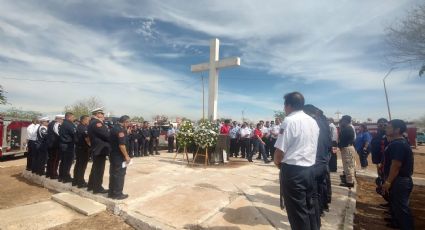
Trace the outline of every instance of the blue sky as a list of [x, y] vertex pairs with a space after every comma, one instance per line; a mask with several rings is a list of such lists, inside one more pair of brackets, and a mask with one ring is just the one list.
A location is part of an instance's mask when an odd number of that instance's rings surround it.
[[[298, 90], [305, 95], [307, 103], [311, 103], [324, 110], [326, 115], [334, 117], [337, 110], [361, 120], [368, 118], [376, 119], [387, 115], [382, 78], [391, 67], [386, 60], [386, 53], [390, 49], [385, 42], [385, 28], [401, 18], [420, 1], [399, 0], [355, 1], [284, 1], [280, 0], [258, 1], [237, 0], [229, 1], [198, 1], [194, 0], [178, 1], [99, 1], [0, 1], [0, 83], [5, 89], [11, 106], [29, 110], [37, 110], [47, 114], [60, 113], [64, 107], [80, 99], [96, 96], [102, 100], [107, 110], [114, 114], [140, 115], [148, 119], [157, 114], [165, 114], [171, 117], [182, 116], [197, 119], [202, 115], [201, 74], [190, 73], [190, 65], [208, 61], [209, 55], [209, 40], [216, 37], [221, 40], [220, 58], [241, 56], [241, 67], [220, 70], [218, 116], [240, 120], [242, 109], [250, 120], [271, 119], [274, 110], [281, 110], [285, 93]], [[394, 117], [412, 120], [425, 114], [425, 79], [417, 76], [417, 69], [410, 67], [400, 67], [391, 73], [387, 80], [391, 109]]]

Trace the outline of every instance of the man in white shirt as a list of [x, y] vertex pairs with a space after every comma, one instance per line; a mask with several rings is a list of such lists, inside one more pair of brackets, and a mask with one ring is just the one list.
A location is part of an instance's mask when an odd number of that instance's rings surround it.
[[171, 123], [167, 132], [168, 149], [168, 153], [173, 153], [174, 151], [174, 142], [176, 134], [176, 130], [175, 130], [173, 125]]
[[233, 121], [232, 126], [229, 133], [230, 139], [230, 157], [238, 157], [239, 153], [239, 144], [240, 146], [239, 139], [239, 133], [240, 127], [238, 126], [236, 121]]
[[320, 228], [316, 223], [317, 215], [321, 215], [315, 212], [312, 201], [314, 177], [312, 166], [315, 164], [319, 132], [319, 128], [315, 120], [302, 111], [305, 102], [302, 94], [298, 92], [292, 92], [284, 96], [284, 108], [287, 115], [282, 124], [275, 146], [276, 149], [274, 159], [275, 165], [280, 169], [281, 191], [287, 211], [289, 221], [292, 229], [302, 229], [307, 230]]
[[246, 122], [245, 121], [239, 131], [241, 148], [241, 157], [243, 158], [247, 157], [250, 153], [251, 149], [251, 145], [250, 141], [251, 137], [251, 131]]
[[275, 117], [275, 124], [273, 124], [270, 130], [270, 134], [271, 150], [270, 148], [271, 160], [273, 161], [274, 159], [274, 155], [275, 149], [274, 145], [276, 144], [276, 141], [278, 137], [281, 124], [281, 119], [277, 117], [276, 119]]
[[32, 165], [35, 163], [36, 151], [36, 147], [35, 143], [37, 139], [37, 131], [39, 127], [39, 122], [37, 118], [33, 118], [35, 119], [32, 119], [32, 124], [27, 127], [27, 142], [28, 140], [27, 147], [28, 147], [27, 154], [27, 161], [26, 170], [30, 171], [30, 170], [35, 172], [35, 165]]
[[329, 123], [330, 131], [331, 131], [332, 147], [331, 157], [329, 163], [329, 168], [330, 172], [336, 172], [337, 170], [337, 155], [338, 137], [338, 132], [337, 128], [334, 123], [334, 120], [331, 118], [328, 119]]

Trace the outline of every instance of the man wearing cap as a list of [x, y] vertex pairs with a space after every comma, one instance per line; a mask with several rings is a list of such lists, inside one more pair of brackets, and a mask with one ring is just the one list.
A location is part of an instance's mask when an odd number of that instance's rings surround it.
[[108, 191], [102, 187], [104, 171], [105, 167], [106, 156], [109, 155], [111, 147], [110, 146], [110, 139], [109, 130], [104, 121], [104, 115], [103, 108], [98, 108], [92, 111], [93, 118], [90, 122], [88, 126], [88, 133], [91, 145], [91, 151], [93, 162], [88, 184], [88, 191], [93, 190], [93, 193], [108, 193]]
[[56, 115], [54, 120], [49, 123], [47, 129], [48, 155], [47, 168], [46, 177], [50, 177], [52, 179], [57, 179], [58, 177], [59, 155], [59, 139], [60, 141], [59, 133], [60, 125], [63, 123], [64, 115]]
[[89, 122], [90, 117], [88, 115], [84, 115], [80, 117], [80, 123], [77, 127], [76, 135], [77, 139], [76, 144], [76, 152], [75, 150], [76, 162], [74, 168], [74, 176], [72, 184], [74, 186], [78, 186], [78, 188], [87, 187], [87, 183], [85, 182], [84, 177], [85, 172], [89, 158], [89, 154], [90, 142], [87, 129]]
[[356, 152], [353, 146], [354, 142], [354, 131], [351, 125], [351, 116], [345, 115], [340, 119], [340, 130], [338, 147], [340, 148], [344, 173], [341, 177], [341, 182], [342, 180], [341, 186], [350, 187], [348, 188], [354, 187], [355, 163], [354, 159], [354, 155]]
[[110, 133], [111, 152], [110, 157], [110, 167], [109, 188], [108, 197], [110, 198], [120, 200], [125, 199], [129, 196], [127, 194], [123, 194], [123, 189], [126, 171], [127, 166], [130, 162], [130, 158], [127, 151], [129, 144], [127, 133], [127, 126], [128, 128], [130, 118], [126, 115], [119, 118], [119, 124], [114, 125]]
[[33, 118], [32, 120], [32, 124], [30, 124], [27, 128], [27, 141], [28, 139], [27, 147], [28, 145], [27, 161], [26, 170], [36, 172], [32, 170], [33, 168], [33, 162], [36, 155], [36, 148], [35, 143], [37, 139], [36, 131], [37, 131], [39, 126], [39, 122], [37, 118]]
[[40, 176], [45, 174], [45, 167], [48, 155], [47, 148], [47, 126], [49, 122], [49, 118], [48, 117], [44, 117], [40, 119], [40, 125], [37, 130], [36, 132], [37, 136], [36, 145], [36, 152], [37, 150], [35, 161], [35, 173]]
[[[284, 110], [287, 115], [284, 120], [280, 130], [278, 138], [275, 145], [276, 149], [274, 159], [274, 163], [280, 170], [280, 182], [281, 192], [287, 212], [289, 221], [292, 229], [303, 229], [307, 230], [320, 228], [316, 223], [317, 220], [312, 201], [313, 191], [314, 175], [313, 169], [316, 159], [317, 146], [319, 135], [319, 128], [315, 120], [303, 112], [304, 98], [302, 94], [298, 92], [292, 92], [284, 96]], [[281, 208], [283, 207], [281, 201]]]
[[60, 141], [60, 156], [59, 175], [58, 180], [64, 183], [72, 182], [72, 177], [71, 179], [70, 171], [74, 158], [75, 144], [75, 140], [76, 128], [73, 123], [75, 118], [72, 112], [66, 112], [64, 121], [59, 131]]

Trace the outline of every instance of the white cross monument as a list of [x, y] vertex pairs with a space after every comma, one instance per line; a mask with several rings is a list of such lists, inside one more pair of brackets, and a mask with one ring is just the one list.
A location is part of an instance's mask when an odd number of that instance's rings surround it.
[[230, 67], [235, 66], [240, 66], [240, 57], [227, 58], [219, 61], [219, 39], [211, 39], [210, 46], [210, 59], [208, 63], [203, 63], [190, 66], [192, 72], [201, 72], [209, 70], [209, 88], [208, 95], [209, 93], [208, 106], [208, 118], [211, 120], [217, 120], [217, 110], [218, 88], [218, 70], [222, 68]]

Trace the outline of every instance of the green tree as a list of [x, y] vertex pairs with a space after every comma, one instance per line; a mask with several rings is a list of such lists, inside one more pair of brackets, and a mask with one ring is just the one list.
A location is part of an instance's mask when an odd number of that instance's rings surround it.
[[168, 120], [168, 116], [164, 115], [156, 115], [152, 117], [152, 119], [155, 123], [156, 121], [158, 125], [166, 125]]
[[26, 111], [19, 109], [15, 108], [11, 108], [1, 113], [4, 117], [20, 119], [25, 120], [30, 120], [34, 118], [40, 117], [43, 114], [37, 111]]
[[274, 116], [275, 118], [279, 118], [283, 121], [286, 116], [286, 115], [284, 111], [274, 111]]
[[143, 123], [144, 122], [144, 118], [141, 116], [135, 116], [131, 118], [131, 121], [134, 122]]
[[6, 93], [1, 85], [0, 86], [0, 105], [3, 105], [7, 103], [7, 99], [5, 95], [5, 93]]
[[419, 75], [422, 76], [425, 71], [425, 4], [423, 4], [410, 11], [405, 18], [395, 23], [387, 28], [387, 42], [393, 48], [389, 50], [389, 59], [392, 65], [407, 64], [417, 67], [419, 70]]
[[94, 109], [101, 107], [103, 103], [98, 98], [94, 97], [91, 97], [86, 99], [80, 100], [71, 105], [69, 105], [65, 106], [64, 111], [67, 112], [71, 112], [76, 116], [74, 117], [78, 118], [83, 115], [91, 115], [91, 111]]

